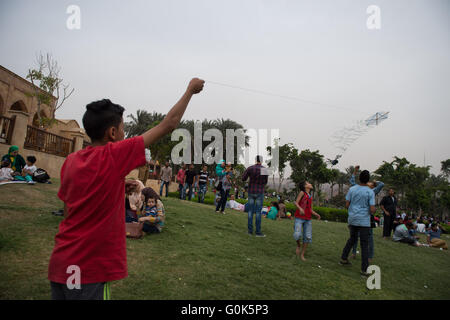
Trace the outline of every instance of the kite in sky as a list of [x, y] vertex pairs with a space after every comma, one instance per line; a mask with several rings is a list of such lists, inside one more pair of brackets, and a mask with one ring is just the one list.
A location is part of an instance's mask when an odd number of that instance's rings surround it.
[[[358, 121], [353, 125], [342, 129], [334, 133], [330, 138], [331, 143], [343, 153], [347, 150], [347, 148], [370, 129], [379, 125], [383, 121], [387, 119], [389, 112], [378, 112], [364, 120]], [[343, 155], [339, 154], [334, 160], [327, 159], [329, 163], [334, 166], [338, 163], [338, 159]]]

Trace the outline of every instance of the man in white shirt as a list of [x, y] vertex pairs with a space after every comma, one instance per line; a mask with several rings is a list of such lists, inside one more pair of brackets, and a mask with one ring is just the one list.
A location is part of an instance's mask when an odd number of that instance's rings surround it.
[[245, 206], [242, 204], [236, 201], [235, 200], [235, 196], [231, 194], [230, 199], [228, 202], [230, 208], [234, 210], [243, 211]]
[[426, 232], [426, 228], [425, 224], [421, 223], [417, 223], [417, 227], [416, 231], [419, 233], [424, 233]]

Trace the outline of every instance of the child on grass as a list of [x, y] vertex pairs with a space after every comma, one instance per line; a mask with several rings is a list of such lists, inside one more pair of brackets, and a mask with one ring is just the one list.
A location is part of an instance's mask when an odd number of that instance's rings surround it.
[[15, 176], [15, 180], [22, 181], [27, 181], [28, 184], [35, 184], [35, 181], [33, 181], [33, 175], [37, 168], [35, 164], [36, 162], [36, 157], [32, 156], [28, 156], [26, 159], [26, 164], [22, 170], [21, 175], [19, 175]]
[[153, 197], [149, 197], [146, 201], [146, 204], [144, 208], [142, 216], [139, 218], [139, 222], [144, 222], [143, 231], [147, 233], [160, 233], [164, 224], [164, 213], [163, 209], [162, 202]]
[[[127, 277], [126, 241], [125, 224], [123, 217], [125, 210], [125, 195], [126, 185], [134, 182], [124, 182], [130, 171], [145, 164], [145, 148], [155, 143], [178, 126], [192, 96], [203, 89], [204, 81], [194, 77], [190, 82], [185, 93], [160, 123], [140, 136], [124, 140], [124, 127], [123, 116], [124, 108], [106, 99], [88, 104], [83, 119], [83, 125], [93, 144], [68, 156], [61, 170], [61, 185], [57, 196], [64, 202], [64, 218], [59, 227], [59, 231], [55, 238], [55, 246], [50, 259], [48, 277], [50, 281], [52, 299], [102, 299], [109, 298], [109, 282]], [[76, 285], [80, 284], [81, 288], [69, 289], [67, 285], [73, 278], [81, 280]], [[79, 277], [73, 275], [72, 266], [77, 267]]]
[[[305, 255], [308, 244], [312, 242], [312, 225], [311, 221], [312, 215], [316, 216], [319, 221], [321, 216], [315, 212], [312, 208], [312, 197], [310, 196], [310, 192], [313, 187], [309, 182], [305, 181], [300, 183], [300, 192], [295, 202], [297, 209], [294, 215], [295, 219], [294, 224], [294, 232], [293, 236], [297, 243], [296, 253], [303, 261], [307, 261], [304, 256]], [[301, 248], [300, 241], [301, 237], [303, 241], [303, 245]]]
[[279, 209], [278, 202], [275, 202], [275, 201], [271, 203], [271, 206], [266, 217], [269, 219], [274, 220], [277, 218]]
[[15, 180], [13, 179], [15, 178], [11, 175], [15, 172], [11, 169], [11, 163], [10, 161], [6, 159], [1, 162], [0, 177], [0, 182], [11, 181]]

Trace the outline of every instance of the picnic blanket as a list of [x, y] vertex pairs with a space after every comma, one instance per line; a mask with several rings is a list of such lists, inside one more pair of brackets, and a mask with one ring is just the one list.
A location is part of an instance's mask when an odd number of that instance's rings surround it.
[[10, 184], [16, 184], [18, 183], [25, 184], [28, 182], [26, 181], [3, 181], [1, 182], [0, 183], [0, 187], [1, 185]]

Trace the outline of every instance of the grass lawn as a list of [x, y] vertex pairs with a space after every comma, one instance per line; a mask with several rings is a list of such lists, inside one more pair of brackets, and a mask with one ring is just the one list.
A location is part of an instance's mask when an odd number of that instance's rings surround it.
[[[302, 262], [295, 254], [295, 243], [292, 237], [293, 221], [274, 221], [263, 219], [262, 228], [267, 237], [259, 238], [247, 236], [247, 214], [228, 210], [225, 215], [216, 214], [212, 206], [170, 198], [164, 201], [166, 209], [166, 227], [160, 235], [149, 235], [140, 240], [127, 239], [129, 277], [112, 283], [112, 299], [450, 299], [450, 253], [432, 248], [417, 248], [381, 239], [381, 228], [375, 229], [375, 258], [373, 263], [381, 267], [381, 290], [367, 290], [365, 279], [360, 276], [360, 256], [355, 259], [352, 266], [346, 267], [338, 265], [339, 258], [348, 236], [348, 230], [345, 223], [313, 221], [313, 242], [307, 253], [308, 261]], [[58, 180], [51, 185], [6, 185], [0, 187], [0, 299], [50, 299], [50, 290], [47, 274], [48, 263], [61, 217], [54, 217], [50, 212], [62, 208], [62, 202], [57, 198]], [[449, 235], [443, 235], [443, 240], [450, 241]]]

